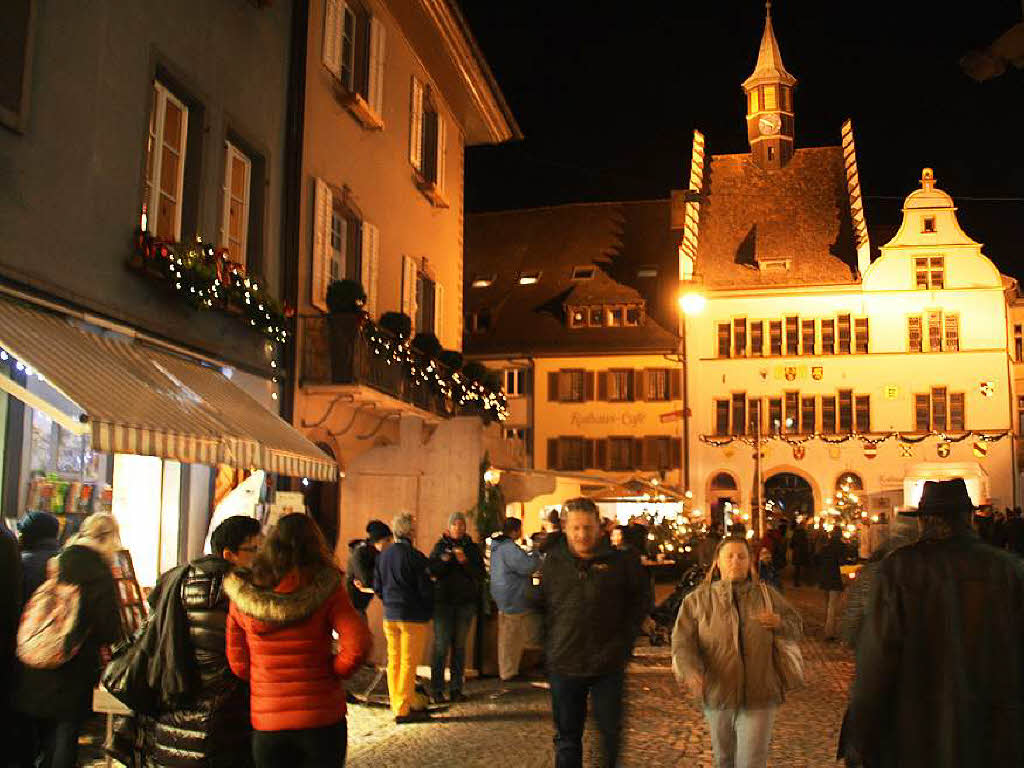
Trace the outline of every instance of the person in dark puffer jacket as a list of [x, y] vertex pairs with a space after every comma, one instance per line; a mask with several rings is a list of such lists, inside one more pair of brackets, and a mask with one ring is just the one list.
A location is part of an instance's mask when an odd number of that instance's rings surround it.
[[[229, 603], [222, 582], [234, 567], [250, 567], [261, 542], [261, 526], [256, 519], [245, 516], [233, 516], [223, 521], [211, 535], [211, 547], [215, 554], [192, 560], [182, 580], [179, 595], [188, 632], [188, 648], [192, 653], [199, 684], [193, 703], [152, 718], [142, 718], [144, 756], [141, 764], [149, 768], [215, 768], [252, 765], [248, 687], [231, 672], [226, 655], [226, 625]], [[159, 582], [152, 595], [159, 594]]]
[[[251, 716], [253, 728], [253, 756], [257, 768], [344, 765], [347, 745], [346, 696], [341, 680], [356, 671], [370, 649], [371, 641], [366, 621], [355, 611], [347, 594], [343, 576], [314, 520], [303, 513], [285, 515], [271, 531], [250, 572], [238, 571], [228, 576], [223, 584], [231, 601], [227, 627], [227, 652], [232, 672], [251, 684]], [[333, 651], [333, 632], [338, 633], [337, 652]]]
[[27, 602], [36, 589], [45, 581], [47, 563], [61, 551], [58, 539], [60, 527], [59, 520], [54, 515], [39, 511], [30, 511], [17, 524], [21, 548], [21, 560], [23, 580], [23, 604]]

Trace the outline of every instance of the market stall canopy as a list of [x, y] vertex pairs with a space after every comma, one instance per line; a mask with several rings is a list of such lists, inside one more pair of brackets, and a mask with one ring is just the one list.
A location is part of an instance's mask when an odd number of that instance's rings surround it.
[[231, 382], [218, 369], [109, 331], [92, 328], [71, 318], [0, 297], [0, 349], [56, 390], [56, 397], [35, 392], [5, 376], [0, 376], [0, 387], [34, 408], [41, 409], [72, 432], [91, 435], [93, 451], [159, 456], [188, 463], [223, 464], [330, 482], [338, 476], [336, 463], [290, 425]]
[[595, 502], [683, 502], [684, 494], [677, 489], [663, 484], [656, 484], [648, 480], [634, 478], [601, 491], [591, 496]]

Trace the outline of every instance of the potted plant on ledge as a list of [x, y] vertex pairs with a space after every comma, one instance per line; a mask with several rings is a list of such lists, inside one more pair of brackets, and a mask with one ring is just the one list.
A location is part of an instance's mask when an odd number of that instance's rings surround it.
[[330, 347], [332, 379], [335, 383], [348, 383], [356, 380], [357, 350], [363, 347], [357, 343], [361, 326], [367, 320], [364, 308], [366, 301], [366, 294], [362, 285], [357, 281], [346, 279], [331, 282], [326, 293], [326, 302], [329, 312], [327, 319], [328, 336]]

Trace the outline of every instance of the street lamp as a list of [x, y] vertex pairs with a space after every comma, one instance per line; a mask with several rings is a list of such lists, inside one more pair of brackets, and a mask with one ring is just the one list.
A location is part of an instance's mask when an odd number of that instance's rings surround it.
[[[679, 355], [682, 368], [682, 393], [683, 403], [682, 434], [683, 460], [683, 489], [688, 492], [690, 488], [690, 411], [688, 381], [688, 362], [686, 340], [686, 317], [698, 314], [704, 310], [706, 303], [705, 297], [698, 291], [690, 289], [680, 293], [678, 301], [680, 310], [678, 314]], [[688, 279], [679, 282], [690, 282]]]

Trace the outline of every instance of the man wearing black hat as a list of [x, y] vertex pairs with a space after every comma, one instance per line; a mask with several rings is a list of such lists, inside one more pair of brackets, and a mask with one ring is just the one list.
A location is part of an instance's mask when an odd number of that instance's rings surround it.
[[1017, 558], [984, 544], [969, 526], [974, 508], [963, 479], [925, 483], [918, 510], [920, 541], [897, 549], [882, 561], [877, 584], [870, 598], [857, 650], [857, 671], [839, 751], [851, 766], [954, 768], [1024, 765], [1024, 566]]
[[393, 541], [392, 530], [381, 520], [371, 520], [366, 527], [367, 538], [354, 540], [349, 545], [349, 556], [346, 577], [346, 585], [349, 598], [356, 610], [366, 618], [367, 609], [373, 597], [373, 579], [377, 556]]

